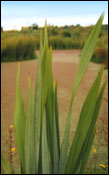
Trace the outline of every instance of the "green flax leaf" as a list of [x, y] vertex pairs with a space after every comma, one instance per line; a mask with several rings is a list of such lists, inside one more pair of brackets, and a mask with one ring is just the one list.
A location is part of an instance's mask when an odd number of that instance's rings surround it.
[[58, 107], [57, 94], [57, 83], [56, 81], [55, 90], [55, 109], [56, 123], [56, 128], [57, 138], [58, 144], [59, 156], [60, 158], [60, 137], [59, 124], [59, 120]]
[[[52, 77], [51, 71], [52, 61], [52, 49], [49, 50], [48, 45], [47, 29], [47, 25], [45, 23], [45, 34], [44, 43], [44, 47], [43, 49], [42, 39], [40, 44], [42, 49], [40, 52], [40, 54], [38, 64], [38, 70], [36, 86], [35, 95], [35, 108], [34, 106], [35, 112], [34, 120], [35, 126], [35, 136], [36, 154], [36, 173], [38, 173], [38, 166], [40, 150], [41, 143], [42, 127], [43, 114], [45, 107], [46, 102], [51, 79]], [[40, 158], [40, 162], [41, 164], [41, 160]]]
[[69, 125], [70, 127], [71, 118], [71, 114], [70, 112], [69, 117], [67, 121], [67, 126], [66, 124], [64, 139], [61, 146], [60, 158], [59, 163], [59, 174], [64, 174], [65, 172], [65, 168], [67, 160], [67, 152], [69, 144], [69, 137], [70, 133], [70, 129]]
[[36, 173], [38, 173], [38, 166], [39, 156], [40, 140], [40, 136], [41, 120], [42, 115], [41, 111], [41, 107], [42, 103], [41, 105], [42, 90], [42, 85], [41, 70], [41, 54], [39, 57], [38, 66], [37, 79], [36, 84], [35, 95], [34, 110], [34, 126], [35, 142], [35, 146], [36, 150], [35, 151], [36, 157], [35, 161], [36, 159]]
[[[75, 80], [73, 89], [72, 94], [70, 105], [69, 109], [68, 116], [66, 124], [65, 133], [64, 131], [64, 136], [62, 144], [62, 148], [61, 151], [64, 152], [64, 157], [62, 152], [61, 154], [60, 160], [65, 166], [65, 164], [67, 157], [68, 148], [69, 142], [70, 126], [71, 121], [72, 109], [72, 105], [76, 92], [76, 91], [78, 88], [82, 79], [83, 79], [84, 74], [86, 71], [90, 60], [93, 53], [96, 42], [100, 32], [101, 26], [103, 20], [103, 16], [105, 15], [102, 14], [95, 26], [87, 40], [83, 49], [79, 65]], [[64, 167], [63, 167], [64, 169], [66, 168]], [[62, 164], [61, 162], [60, 165]], [[61, 168], [60, 171], [61, 173]]]
[[91, 58], [93, 54], [93, 53], [96, 43], [97, 40], [99, 35], [102, 23], [104, 16], [104, 14], [102, 14], [99, 19], [92, 31], [88, 38], [82, 51], [81, 58], [80, 56], [80, 61], [78, 69], [76, 76], [75, 82], [74, 83], [74, 87], [73, 91], [75, 92], [77, 88], [78, 88], [80, 83], [83, 78], [84, 73], [85, 73]]
[[[81, 160], [80, 170], [79, 174], [84, 174], [86, 169], [87, 161], [88, 163], [90, 153], [93, 145], [93, 142], [95, 137], [96, 131], [96, 130], [95, 126], [90, 136], [91, 137], [86, 139], [88, 139], [88, 143], [87, 140], [85, 140], [86, 144], [85, 142], [86, 146], [85, 148], [87, 149], [84, 149], [84, 153], [82, 156], [82, 162]], [[84, 146], [82, 147], [84, 148]], [[76, 170], [78, 170], [77, 168]], [[77, 163], [78, 165], [78, 162]]]
[[20, 77], [20, 65], [18, 65], [17, 79], [16, 94], [16, 100], [15, 109], [14, 124], [15, 128], [16, 140], [18, 150], [21, 162], [21, 167], [24, 174], [25, 171], [25, 165], [24, 152], [25, 132], [25, 120], [24, 107], [23, 100], [20, 88], [19, 75]]
[[55, 125], [57, 125], [57, 121], [55, 120], [57, 120], [56, 111], [56, 105], [55, 107], [56, 103], [56, 84], [54, 84], [53, 89], [53, 120], [54, 128], [53, 126], [54, 132], [54, 140], [53, 145], [54, 143], [53, 157], [53, 172], [54, 174], [58, 174], [58, 170], [59, 166], [58, 168], [59, 164], [59, 154], [60, 150], [59, 149], [58, 134], [57, 132], [60, 130], [56, 129], [59, 127]]
[[87, 135], [93, 115], [97, 99], [99, 89], [102, 76], [104, 67], [102, 67], [98, 75], [89, 92], [87, 96], [83, 106], [81, 112], [78, 124], [74, 138], [72, 144], [69, 155], [68, 160], [66, 166], [66, 173], [71, 173], [76, 170], [74, 169], [77, 161], [80, 155], [82, 147], [84, 143], [84, 141]]
[[[83, 157], [80, 171], [80, 174], [83, 174], [85, 170], [87, 163], [88, 159], [88, 155], [90, 154], [87, 153], [89, 149], [88, 144], [90, 141], [91, 136], [93, 132], [97, 119], [99, 112], [102, 100], [102, 99], [104, 92], [107, 82], [107, 80], [106, 80], [103, 85], [100, 92], [98, 97], [96, 103], [92, 119], [89, 130], [86, 137], [82, 151], [81, 156], [82, 159]], [[87, 155], [87, 159], [82, 155], [86, 154]]]
[[47, 137], [46, 124], [46, 114], [44, 110], [43, 122], [42, 127], [42, 174], [51, 174], [50, 169], [50, 162], [51, 164], [50, 159], [50, 155], [48, 147]]
[[27, 108], [26, 118], [25, 131], [25, 164], [26, 174], [35, 174], [35, 156], [34, 151], [35, 153], [34, 140], [34, 112], [33, 114], [34, 106], [34, 97], [31, 91], [31, 84], [30, 77], [28, 77], [28, 93]]
[[51, 79], [51, 81], [48, 94], [47, 98], [46, 107], [45, 105], [46, 109], [46, 118], [47, 132], [48, 145], [51, 159], [52, 164], [51, 164], [53, 168], [53, 158], [54, 144], [53, 145], [54, 139], [54, 131], [53, 127], [54, 129], [53, 120], [53, 82]]

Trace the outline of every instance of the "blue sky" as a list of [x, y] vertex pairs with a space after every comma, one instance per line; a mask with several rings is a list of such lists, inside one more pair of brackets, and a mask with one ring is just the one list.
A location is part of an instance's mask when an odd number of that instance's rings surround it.
[[31, 25], [36, 22], [39, 26], [44, 26], [45, 20], [46, 18], [48, 24], [53, 25], [63, 26], [66, 25], [73, 25], [80, 24], [84, 26], [89, 26], [87, 25], [95, 24], [102, 12], [105, 12], [104, 24], [108, 24], [108, 1], [2, 1], [1, 10], [1, 24], [5, 30], [17, 29], [20, 30], [22, 26], [26, 26]]

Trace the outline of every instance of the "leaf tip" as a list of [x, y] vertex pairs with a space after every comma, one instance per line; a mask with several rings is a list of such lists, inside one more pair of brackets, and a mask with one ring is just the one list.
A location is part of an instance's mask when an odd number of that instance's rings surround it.
[[103, 11], [101, 15], [102, 18], [104, 18], [105, 12]]
[[45, 26], [47, 26], [47, 20], [45, 18]]

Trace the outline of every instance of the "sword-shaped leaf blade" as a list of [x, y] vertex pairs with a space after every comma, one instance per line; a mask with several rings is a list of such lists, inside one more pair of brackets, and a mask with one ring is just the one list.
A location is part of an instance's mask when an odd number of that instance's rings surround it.
[[93, 115], [96, 103], [99, 89], [102, 76], [104, 67], [102, 67], [99, 73], [90, 90], [83, 105], [80, 116], [78, 124], [74, 138], [72, 144], [68, 158], [66, 166], [66, 173], [71, 173], [76, 170], [75, 169], [76, 163], [79, 158], [81, 151], [82, 148], [86, 137], [89, 129], [90, 128], [90, 124], [92, 120]]
[[[80, 83], [83, 78], [84, 74], [85, 73], [88, 66], [90, 60], [93, 53], [96, 42], [99, 35], [103, 19], [104, 15], [102, 14], [95, 26], [87, 40], [83, 49], [79, 65], [77, 73], [75, 80], [73, 89], [72, 94], [69, 110], [68, 116], [66, 124], [65, 133], [64, 131], [64, 136], [62, 144], [61, 153], [60, 152], [61, 157], [60, 158], [60, 163], [58, 164], [62, 165], [63, 163], [65, 167], [66, 162], [68, 149], [69, 141], [70, 127], [72, 111], [72, 105], [76, 92], [77, 88], [79, 87]], [[62, 169], [64, 169], [66, 168], [61, 166], [60, 166], [60, 172], [64, 170]], [[62, 152], [64, 152], [64, 156], [63, 154]]]
[[57, 86], [55, 82], [53, 85], [53, 122], [54, 128], [53, 126], [54, 132], [53, 130], [54, 135], [53, 139], [54, 137], [54, 143], [53, 141], [54, 146], [53, 155], [53, 174], [58, 174], [59, 162], [60, 148], [59, 143], [59, 139], [58, 141], [59, 137], [59, 130], [58, 126], [59, 127], [57, 111], [56, 107], [57, 107], [56, 105], [57, 101], [56, 103], [57, 97], [57, 91], [56, 87], [57, 89], [56, 85]]
[[16, 140], [18, 150], [21, 162], [21, 168], [24, 173], [25, 171], [25, 165], [24, 152], [25, 136], [25, 118], [24, 107], [23, 100], [20, 88], [19, 75], [20, 77], [20, 63], [18, 66], [17, 79], [16, 94], [16, 100], [15, 109], [14, 124], [15, 128]]
[[43, 122], [42, 127], [42, 174], [51, 174], [51, 168], [50, 163], [51, 165], [50, 157], [49, 148], [48, 147], [47, 136], [47, 132], [46, 128], [47, 130], [46, 125], [46, 114], [44, 110]]
[[25, 166], [26, 174], [35, 174], [35, 156], [34, 151], [35, 153], [34, 137], [34, 112], [33, 114], [34, 106], [34, 97], [31, 90], [31, 84], [30, 77], [28, 77], [28, 92], [27, 107], [26, 119], [25, 130]]
[[[90, 144], [88, 148], [88, 145], [90, 141], [91, 136], [95, 127], [95, 126], [99, 112], [102, 100], [102, 98], [104, 93], [105, 87], [106, 89], [107, 80], [106, 80], [103, 85], [100, 92], [98, 97], [96, 103], [92, 119], [89, 130], [87, 134], [87, 137], [86, 137], [82, 151], [83, 153], [81, 155], [82, 161], [81, 165], [80, 174], [83, 174], [86, 168], [86, 167], [88, 160], [90, 152], [89, 149], [90, 151]], [[85, 156], [83, 156], [84, 154], [85, 152]], [[93, 145], [93, 142], [92, 143]]]

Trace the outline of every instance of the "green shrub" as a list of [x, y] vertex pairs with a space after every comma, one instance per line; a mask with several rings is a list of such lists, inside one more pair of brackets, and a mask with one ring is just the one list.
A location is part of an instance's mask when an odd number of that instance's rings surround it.
[[80, 33], [78, 32], [72, 32], [72, 38], [75, 39], [79, 39], [80, 37]]
[[58, 35], [58, 32], [56, 28], [53, 28], [51, 32], [51, 34], [55, 36], [56, 35]]
[[71, 33], [69, 31], [65, 30], [63, 33], [63, 36], [66, 37], [71, 37]]

